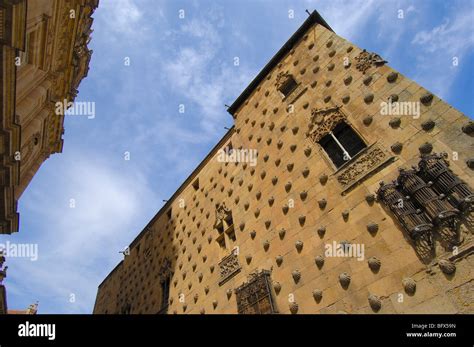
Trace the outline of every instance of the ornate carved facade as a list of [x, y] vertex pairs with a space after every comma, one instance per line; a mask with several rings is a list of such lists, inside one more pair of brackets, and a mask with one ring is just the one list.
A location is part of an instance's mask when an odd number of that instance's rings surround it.
[[19, 230], [19, 217], [17, 211], [17, 201], [42, 163], [52, 154], [61, 152], [63, 143], [62, 136], [63, 132], [64, 114], [56, 112], [55, 106], [56, 102], [74, 102], [80, 82], [87, 74], [92, 52], [87, 47], [92, 30], [92, 14], [98, 5], [98, 0], [4, 0], [0, 5], [0, 59], [2, 64], [0, 78], [0, 95], [2, 107], [2, 121], [0, 135], [0, 233], [11, 233]]
[[[229, 108], [235, 124], [130, 245], [130, 252], [100, 284], [94, 309], [94, 313], [165, 313], [189, 314], [236, 313], [474, 313], [471, 290], [473, 281], [472, 263], [474, 254], [472, 207], [473, 167], [472, 163], [473, 125], [468, 118], [406, 77], [390, 68], [378, 55], [369, 53], [336, 35], [318, 13], [314, 12]], [[380, 103], [388, 100], [420, 102], [420, 117], [392, 117], [381, 114]], [[226, 162], [219, 159], [220, 150], [257, 150], [257, 161]], [[162, 266], [166, 258], [171, 279], [167, 306], [163, 304]], [[343, 246], [342, 255], [327, 253], [332, 244]], [[363, 246], [362, 259], [351, 257], [353, 250]], [[152, 249], [150, 257], [143, 258], [149, 241]], [[429, 153], [449, 152], [449, 159]], [[416, 171], [400, 170], [416, 166]]]

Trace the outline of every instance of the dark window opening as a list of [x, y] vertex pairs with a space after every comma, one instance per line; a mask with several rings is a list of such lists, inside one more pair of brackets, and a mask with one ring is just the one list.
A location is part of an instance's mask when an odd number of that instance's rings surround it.
[[223, 234], [219, 236], [216, 240], [218, 244], [221, 248], [225, 250], [226, 248], [226, 244], [224, 235]]
[[286, 97], [297, 87], [297, 83], [293, 77], [291, 75], [283, 84], [279, 89], [280, 92]]
[[235, 243], [236, 239], [234, 228], [232, 225], [231, 227], [230, 226], [226, 232], [227, 236], [228, 235], [229, 240], [230, 240]]
[[343, 122], [341, 122], [328, 134], [323, 137], [319, 142], [320, 144], [336, 167], [337, 169], [350, 160], [357, 154], [366, 147], [366, 145], [356, 132], [347, 124]]
[[160, 313], [166, 313], [169, 303], [170, 282], [170, 278], [168, 275], [161, 283], [161, 306]]
[[199, 178], [197, 178], [193, 183], [192, 185], [195, 190], [197, 191], [199, 188]]

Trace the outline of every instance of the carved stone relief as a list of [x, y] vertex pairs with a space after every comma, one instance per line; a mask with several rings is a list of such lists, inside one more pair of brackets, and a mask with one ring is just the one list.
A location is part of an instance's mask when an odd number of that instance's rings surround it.
[[365, 74], [366, 71], [373, 66], [380, 66], [388, 62], [384, 60], [377, 54], [375, 53], [366, 52], [368, 51], [364, 50], [355, 58], [356, 62], [356, 69], [360, 71]]

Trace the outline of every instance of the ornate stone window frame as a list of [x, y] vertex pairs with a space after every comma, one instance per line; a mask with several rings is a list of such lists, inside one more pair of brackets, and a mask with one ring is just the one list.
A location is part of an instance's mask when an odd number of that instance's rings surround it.
[[247, 309], [257, 308], [255, 309], [260, 310], [259, 302], [266, 301], [270, 310], [269, 312], [258, 312], [256, 313], [273, 314], [278, 313], [275, 303], [272, 290], [271, 272], [267, 270], [261, 270], [263, 271], [251, 273], [247, 281], [235, 289], [238, 314], [244, 314], [255, 313], [250, 311]]
[[221, 286], [241, 271], [241, 267], [240, 263], [238, 259], [238, 253], [236, 249], [233, 249], [230, 254], [224, 257], [219, 263], [220, 277], [219, 286]]
[[[306, 92], [307, 88], [300, 82], [299, 84], [292, 74], [290, 74], [288, 70], [284, 72], [282, 71], [277, 75], [275, 85], [282, 98], [282, 101], [288, 104], [293, 104], [301, 96]], [[286, 96], [281, 90], [285, 84], [290, 79], [295, 81], [296, 85]]]
[[[369, 145], [365, 137], [352, 124], [348, 119], [341, 106], [336, 105], [323, 109], [313, 109], [311, 115], [310, 126], [307, 135], [313, 145], [316, 145], [325, 160], [334, 171], [333, 176], [335, 176], [342, 189], [341, 195], [345, 195], [349, 191], [368, 177], [387, 164], [395, 159], [385, 148], [381, 141], [377, 141]], [[338, 169], [318, 142], [321, 138], [327, 134], [341, 122], [345, 122], [360, 138], [367, 146], [341, 166]]]

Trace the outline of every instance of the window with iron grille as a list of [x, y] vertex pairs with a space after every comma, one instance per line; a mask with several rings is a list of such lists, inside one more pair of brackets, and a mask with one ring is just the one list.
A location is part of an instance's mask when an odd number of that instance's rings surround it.
[[341, 122], [335, 126], [333, 130], [321, 138], [318, 142], [325, 151], [337, 169], [339, 168], [361, 151], [367, 147], [363, 140], [359, 136], [346, 122]]
[[268, 314], [277, 313], [271, 290], [271, 279], [269, 271], [264, 270], [259, 273], [251, 275], [251, 277], [247, 283], [245, 283], [236, 289], [237, 308], [239, 314]]

